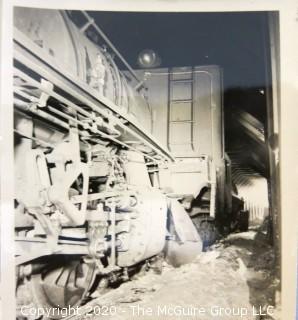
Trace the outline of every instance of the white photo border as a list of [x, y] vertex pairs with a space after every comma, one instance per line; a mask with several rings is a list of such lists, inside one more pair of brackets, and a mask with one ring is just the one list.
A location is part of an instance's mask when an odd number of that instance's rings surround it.
[[14, 229], [13, 196], [14, 181], [13, 176], [13, 143], [12, 60], [13, 46], [12, 42], [13, 26], [12, 16], [13, 6], [20, 6], [58, 9], [78, 9], [102, 11], [121, 11], [182, 12], [233, 12], [256, 11], [278, 11], [280, 19], [280, 87], [281, 91], [280, 116], [280, 142], [281, 204], [282, 264], [282, 320], [296, 319], [297, 249], [298, 214], [296, 213], [298, 206], [297, 188], [298, 174], [298, 21], [298, 0], [144, 0], [140, 1], [134, 0], [53, 0], [49, 1], [41, 0], [1, 0], [1, 46], [0, 50], [1, 68], [0, 95], [0, 138], [1, 154], [0, 171], [1, 183], [0, 187], [1, 197], [1, 214], [0, 218], [1, 226], [1, 301], [2, 317], [7, 320], [15, 318], [15, 279], [14, 256]]

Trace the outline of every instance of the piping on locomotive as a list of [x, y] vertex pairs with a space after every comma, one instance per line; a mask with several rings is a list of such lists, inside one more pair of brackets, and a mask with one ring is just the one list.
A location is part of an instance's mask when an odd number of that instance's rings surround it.
[[[169, 263], [176, 266], [193, 261], [205, 244], [214, 238], [216, 222], [224, 228], [230, 228], [233, 214], [230, 162], [224, 151], [223, 120], [220, 71], [217, 66], [153, 70], [154, 72], [134, 71], [129, 66], [129, 72], [121, 72], [116, 64], [116, 60], [106, 47], [96, 45], [86, 35], [90, 27], [101, 36], [106, 37], [86, 13], [82, 12], [87, 22], [79, 27], [73, 23], [69, 14], [55, 10], [14, 8], [14, 62], [15, 180], [17, 295], [20, 306], [33, 301], [37, 306], [59, 308], [80, 305], [95, 287], [105, 288], [116, 282], [129, 278], [130, 274], [144, 265], [153, 265], [162, 254]], [[157, 78], [161, 79], [159, 89], [166, 97], [161, 98], [156, 95]], [[127, 65], [117, 49], [113, 48], [120, 60]], [[142, 74], [147, 80], [138, 80]], [[59, 318], [59, 314], [53, 314], [52, 318]]]

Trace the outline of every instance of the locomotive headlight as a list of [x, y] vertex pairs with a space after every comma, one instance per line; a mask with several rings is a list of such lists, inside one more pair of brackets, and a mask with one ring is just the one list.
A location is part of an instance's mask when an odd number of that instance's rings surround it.
[[161, 60], [157, 53], [151, 49], [145, 49], [140, 52], [138, 56], [138, 65], [143, 68], [150, 68], [157, 67], [161, 64]]

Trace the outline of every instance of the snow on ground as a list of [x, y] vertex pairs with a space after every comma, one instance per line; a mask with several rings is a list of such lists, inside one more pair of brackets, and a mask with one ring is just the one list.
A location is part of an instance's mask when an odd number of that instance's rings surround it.
[[[279, 307], [272, 309], [275, 302], [275, 290], [278, 284], [274, 276], [274, 256], [272, 248], [267, 244], [264, 234], [260, 231], [249, 231], [249, 232], [233, 234], [212, 247], [210, 251], [200, 254], [193, 263], [177, 268], [164, 264], [162, 276], [151, 271], [123, 284], [118, 288], [88, 303], [85, 307], [93, 310], [97, 315], [90, 315], [89, 319], [95, 320], [102, 319], [204, 319], [233, 319], [258, 320], [272, 319], [279, 320]], [[83, 319], [81, 316], [76, 319]]]

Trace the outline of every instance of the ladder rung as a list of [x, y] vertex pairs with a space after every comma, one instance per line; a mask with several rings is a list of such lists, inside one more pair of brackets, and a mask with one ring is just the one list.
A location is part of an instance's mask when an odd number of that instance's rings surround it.
[[173, 146], [188, 146], [192, 144], [190, 141], [186, 141], [182, 143], [177, 143], [171, 142], [170, 145]]
[[170, 79], [170, 82], [183, 83], [192, 83], [193, 81], [193, 79]]
[[182, 99], [180, 100], [170, 100], [170, 103], [189, 103], [190, 101], [190, 103], [194, 101], [191, 99]]
[[183, 120], [179, 121], [181, 120], [177, 120], [175, 121], [170, 121], [170, 123], [196, 123], [194, 121], [190, 120]]

